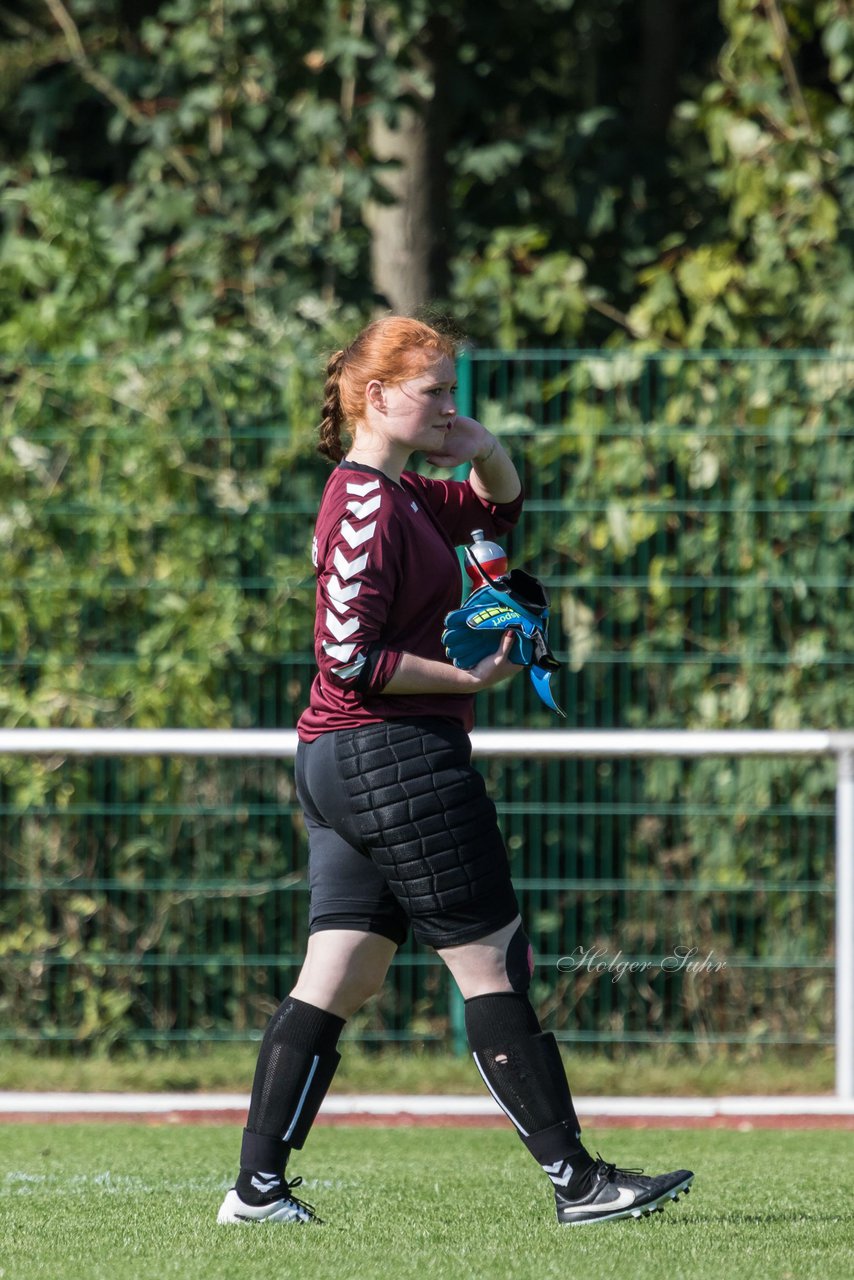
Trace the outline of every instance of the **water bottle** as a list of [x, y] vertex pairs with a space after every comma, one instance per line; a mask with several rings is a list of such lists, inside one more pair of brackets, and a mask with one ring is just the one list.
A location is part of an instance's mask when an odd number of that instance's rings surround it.
[[472, 589], [476, 589], [498, 579], [507, 572], [508, 564], [506, 553], [498, 544], [485, 539], [484, 530], [473, 530], [471, 536], [473, 541], [466, 549], [465, 566], [466, 572], [472, 583]]

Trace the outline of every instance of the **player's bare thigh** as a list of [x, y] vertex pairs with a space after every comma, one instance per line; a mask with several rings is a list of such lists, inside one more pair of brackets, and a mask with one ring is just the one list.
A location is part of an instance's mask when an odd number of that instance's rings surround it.
[[511, 923], [479, 940], [454, 947], [443, 948], [437, 952], [446, 964], [465, 1000], [476, 996], [513, 990], [507, 970], [507, 954], [508, 944], [520, 928], [521, 919], [517, 916]]
[[347, 1019], [381, 988], [398, 945], [382, 935], [352, 930], [320, 930], [310, 935], [304, 962], [296, 984], [290, 994], [298, 999]]
[[[347, 1019], [382, 987], [397, 948], [395, 943], [379, 935], [351, 930], [323, 930], [310, 936], [305, 960], [297, 982], [291, 993], [296, 998]], [[466, 999], [480, 995], [513, 990], [507, 971], [507, 948], [522, 922], [517, 916], [510, 924], [475, 942], [440, 949], [438, 953]]]

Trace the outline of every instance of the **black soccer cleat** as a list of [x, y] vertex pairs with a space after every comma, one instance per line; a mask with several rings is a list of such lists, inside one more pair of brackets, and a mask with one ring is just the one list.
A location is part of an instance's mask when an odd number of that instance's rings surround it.
[[569, 1197], [557, 1187], [555, 1191], [557, 1219], [563, 1225], [576, 1225], [617, 1220], [630, 1217], [639, 1219], [644, 1216], [663, 1211], [668, 1201], [677, 1200], [680, 1192], [688, 1193], [694, 1176], [693, 1172], [681, 1170], [652, 1177], [642, 1176], [642, 1170], [622, 1170], [598, 1157], [585, 1180], [581, 1193], [576, 1197]]

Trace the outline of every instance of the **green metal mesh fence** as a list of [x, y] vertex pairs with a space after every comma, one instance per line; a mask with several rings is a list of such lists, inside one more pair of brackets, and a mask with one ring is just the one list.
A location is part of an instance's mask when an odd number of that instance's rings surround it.
[[[854, 361], [819, 353], [475, 353], [460, 361], [461, 407], [503, 434], [525, 472], [526, 515], [510, 542], [511, 560], [541, 575], [553, 591], [556, 651], [567, 659], [558, 690], [572, 728], [849, 728], [854, 722], [851, 510], [854, 497]], [[297, 362], [274, 369], [249, 361], [200, 369], [158, 364], [42, 366], [4, 370], [0, 512], [5, 540], [0, 585], [0, 707], [5, 724], [291, 726], [312, 676], [310, 634], [313, 593], [307, 553], [325, 467], [313, 456], [310, 432], [316, 380]], [[833, 779], [830, 761], [747, 760], [539, 761], [483, 761], [507, 839], [523, 909], [540, 960], [533, 995], [544, 1022], [568, 1040], [592, 1044], [830, 1042], [832, 1029]], [[257, 1034], [295, 976], [305, 939], [305, 850], [289, 765], [258, 761], [8, 759], [0, 763], [0, 1037], [103, 1043], [243, 1038]], [[349, 1034], [367, 1041], [453, 1042], [460, 1029], [447, 978], [433, 955], [406, 944], [382, 996], [350, 1023]], [[480, 700], [480, 725], [545, 726], [548, 717], [523, 678]]]

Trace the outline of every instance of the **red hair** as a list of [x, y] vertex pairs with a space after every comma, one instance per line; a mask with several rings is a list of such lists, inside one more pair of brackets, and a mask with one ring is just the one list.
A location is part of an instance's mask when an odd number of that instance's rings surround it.
[[389, 384], [399, 383], [417, 375], [444, 356], [454, 360], [456, 353], [454, 341], [422, 321], [400, 316], [388, 316], [375, 321], [362, 330], [349, 347], [333, 354], [328, 362], [322, 421], [319, 430], [320, 438], [319, 451], [333, 462], [341, 461], [345, 452], [341, 439], [342, 427], [355, 425], [363, 417], [367, 384], [375, 379]]

